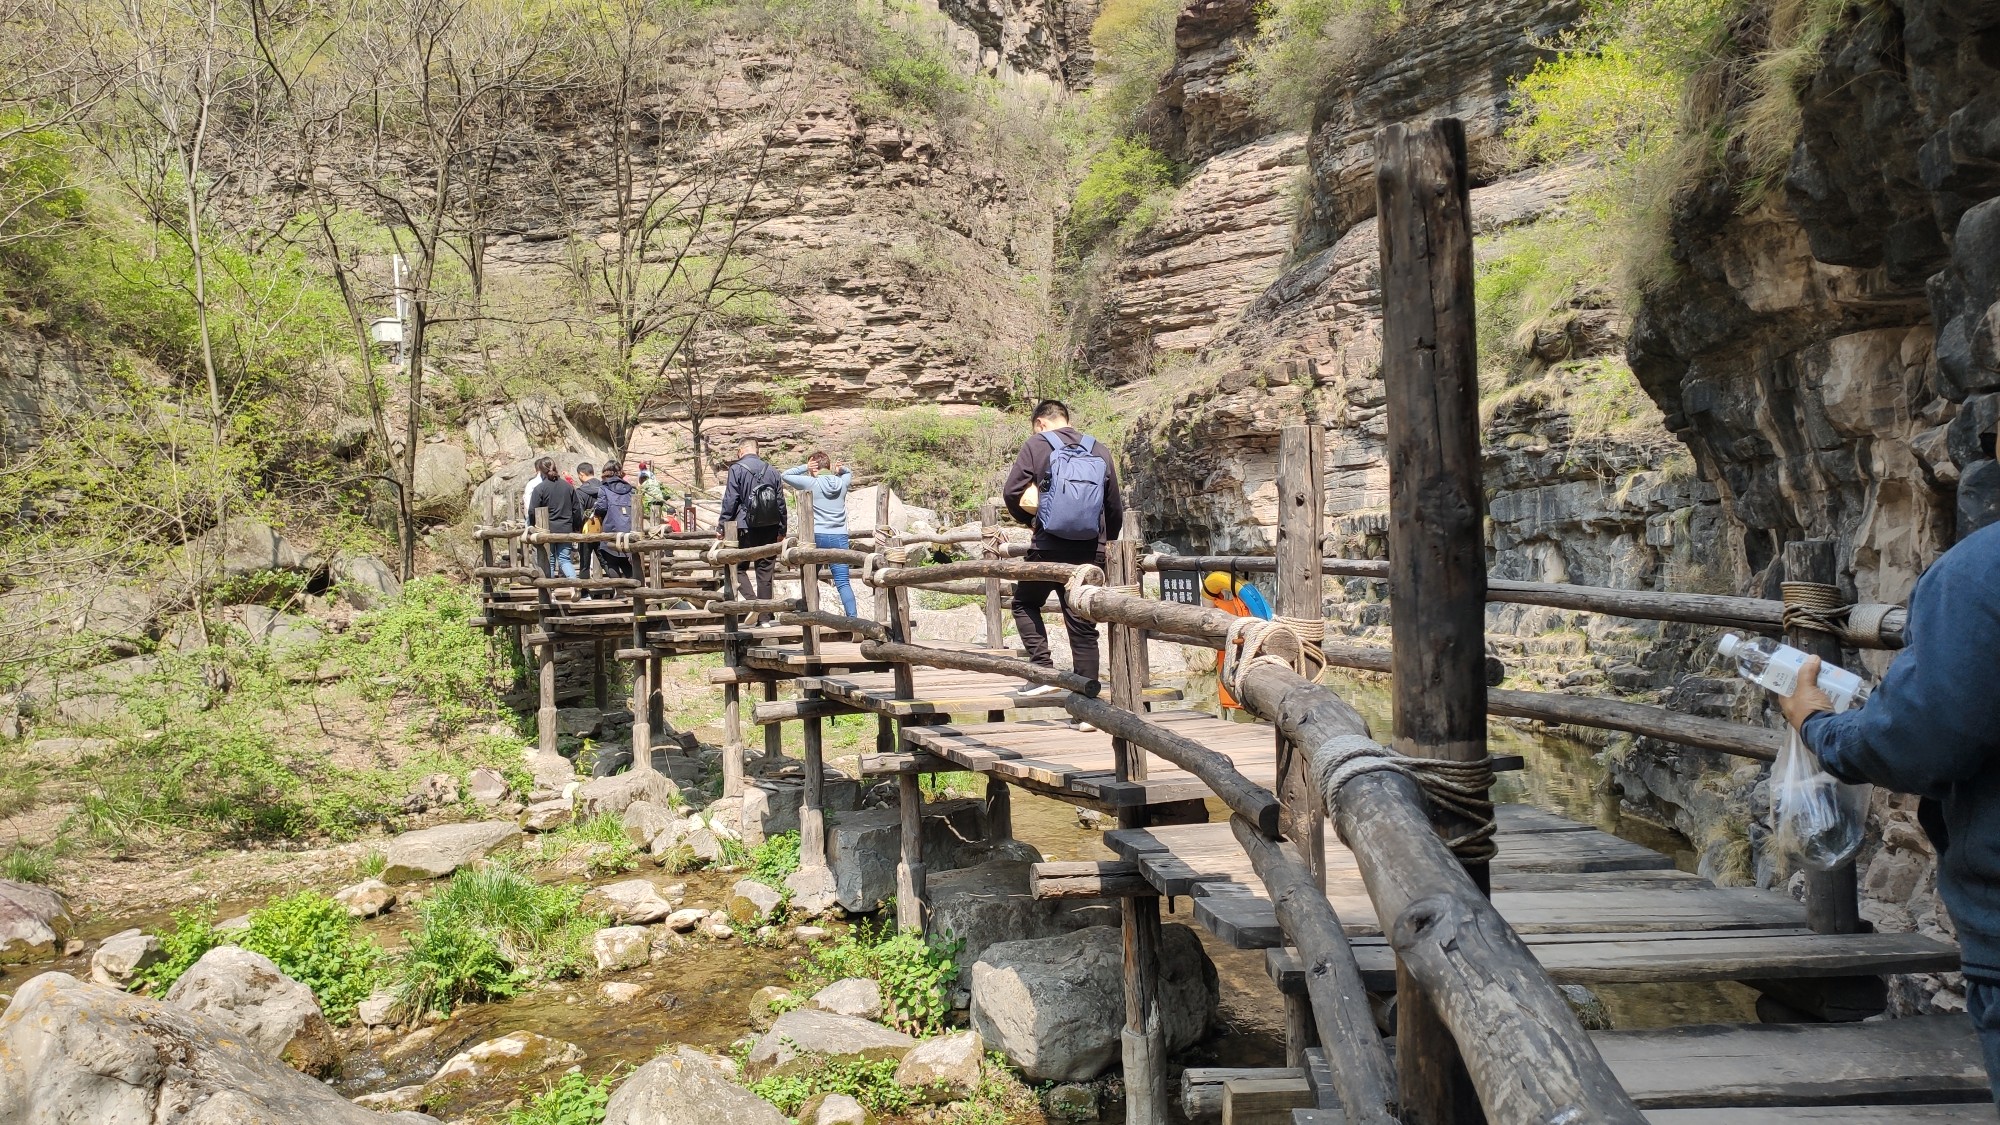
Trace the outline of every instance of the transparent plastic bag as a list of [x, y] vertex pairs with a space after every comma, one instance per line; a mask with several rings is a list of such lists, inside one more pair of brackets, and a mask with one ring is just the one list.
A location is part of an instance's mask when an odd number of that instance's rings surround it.
[[1846, 784], [1825, 771], [1815, 753], [1805, 746], [1796, 732], [1790, 733], [1772, 768], [1770, 783], [1775, 839], [1780, 850], [1797, 858], [1803, 865], [1818, 870], [1832, 870], [1853, 857], [1862, 841], [1870, 788]]

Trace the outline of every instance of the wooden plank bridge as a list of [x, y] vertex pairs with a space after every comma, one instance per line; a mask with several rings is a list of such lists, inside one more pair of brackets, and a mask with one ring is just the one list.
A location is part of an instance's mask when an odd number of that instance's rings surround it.
[[[744, 788], [743, 687], [762, 692], [748, 710], [768, 757], [783, 756], [782, 724], [803, 727], [802, 864], [825, 865], [823, 723], [837, 714], [875, 715], [877, 739], [861, 770], [896, 777], [902, 812], [897, 920], [910, 929], [926, 925], [921, 774], [952, 769], [984, 775], [990, 829], [1006, 836], [1012, 787], [1116, 815], [1109, 862], [1037, 864], [1037, 897], [1117, 901], [1125, 935], [1125, 1120], [1251, 1124], [1652, 1122], [1657, 1125], [1991, 1121], [1995, 1112], [1974, 1030], [1962, 1014], [1880, 1019], [1887, 975], [1954, 970], [1957, 948], [1921, 935], [1868, 932], [1857, 916], [1853, 867], [1810, 876], [1804, 903], [1770, 890], [1717, 886], [1652, 850], [1539, 808], [1487, 804], [1489, 714], [1632, 731], [1686, 747], [1769, 761], [1775, 732], [1618, 701], [1499, 690], [1483, 646], [1484, 604], [1498, 600], [1769, 632], [1783, 628], [1782, 604], [1754, 599], [1486, 580], [1484, 569], [1463, 138], [1453, 121], [1378, 136], [1391, 484], [1390, 561], [1322, 559], [1323, 457], [1318, 426], [1289, 426], [1280, 438], [1278, 546], [1273, 557], [1141, 558], [1130, 539], [1108, 543], [1102, 568], [1021, 560], [987, 547], [973, 561], [912, 566], [913, 547], [991, 542], [998, 525], [990, 503], [979, 534], [902, 539], [888, 530], [886, 489], [867, 550], [743, 546], [697, 532], [619, 540], [640, 562], [632, 579], [551, 578], [550, 544], [612, 540], [510, 526], [482, 528], [485, 623], [536, 654], [543, 749], [554, 751], [555, 661], [588, 653], [599, 705], [607, 704], [607, 659], [631, 667], [635, 770], [653, 768], [651, 732], [667, 730], [658, 692], [663, 659], [721, 652], [725, 795]], [[1161, 899], [1188, 899], [1194, 920], [1223, 943], [1263, 953], [1286, 1024], [1286, 1067], [1186, 1070], [1172, 1092], [1157, 999]], [[1561, 990], [1564, 985], [1744, 982], [1769, 1023], [1586, 1031]], [[1072, 608], [1109, 629], [1101, 679], [1033, 667], [1001, 644], [1005, 581], [1067, 581]], [[1219, 568], [1273, 575], [1279, 619], [1268, 624], [1134, 594], [1150, 571]], [[1255, 722], [1236, 722], [1177, 705], [1177, 692], [1148, 682], [1147, 645], [1164, 640], [1218, 651], [1223, 683]], [[1328, 574], [1388, 581], [1394, 646], [1378, 650], [1317, 636]], [[987, 644], [945, 644], [916, 636], [908, 598], [915, 587], [984, 593]], [[1391, 673], [1395, 702], [1387, 746], [1316, 677], [1327, 664]], [[820, 567], [855, 565], [875, 592], [872, 620], [821, 612]], [[1837, 657], [1842, 646], [1899, 647], [1901, 611], [1857, 606], [1868, 629], [1790, 638]], [[731, 596], [728, 567], [773, 558], [799, 594], [750, 602]], [[1785, 551], [1787, 577], [1830, 584], [1832, 552], [1804, 542]]]

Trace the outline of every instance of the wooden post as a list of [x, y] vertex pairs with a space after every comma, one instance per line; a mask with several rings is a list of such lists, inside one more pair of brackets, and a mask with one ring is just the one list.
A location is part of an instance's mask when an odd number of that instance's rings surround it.
[[[924, 929], [927, 873], [923, 857], [922, 834], [923, 797], [918, 772], [906, 771], [898, 775], [901, 818], [901, 844], [897, 878], [897, 917], [899, 929], [920, 932]], [[897, 643], [909, 638], [909, 593], [907, 587], [879, 589], [879, 595], [886, 595], [889, 636]], [[896, 662], [892, 670], [895, 699], [914, 698], [914, 669], [908, 662]], [[894, 749], [908, 754], [913, 748], [899, 730]]]
[[[482, 630], [490, 637], [496, 632], [493, 620], [496, 587], [489, 571], [497, 565], [492, 538], [480, 536], [480, 545], [482, 568], [489, 573], [481, 577], [481, 604], [482, 616], [486, 623]], [[485, 527], [490, 527], [497, 523], [495, 516], [496, 495], [489, 493], [487, 498]]]
[[[893, 542], [893, 535], [889, 528], [891, 495], [888, 483], [884, 480], [877, 487], [873, 548], [876, 553], [883, 553]], [[888, 588], [877, 586], [873, 596], [873, 612], [875, 620], [885, 622], [889, 621]]]
[[[732, 682], [723, 686], [724, 704], [723, 713], [724, 743], [722, 756], [724, 797], [741, 797], [744, 788], [745, 748], [742, 737], [741, 696], [740, 684]], [[725, 665], [733, 669], [741, 669], [741, 645], [737, 636], [740, 619], [733, 615], [724, 615], [723, 620], [723, 652]], [[725, 549], [735, 549], [738, 538], [738, 527], [733, 521], [726, 521], [722, 529], [722, 539]], [[733, 596], [736, 586], [733, 567], [724, 567], [721, 574], [725, 597]]]
[[605, 642], [601, 637], [592, 640], [592, 655], [593, 659], [592, 676], [593, 705], [601, 712], [609, 708], [609, 683], [606, 663]]
[[[783, 758], [782, 723], [771, 723], [764, 726], [764, 756], [768, 759]], [[778, 696], [778, 682], [773, 679], [765, 682], [762, 686], [763, 699], [767, 702], [777, 701]]]
[[[652, 658], [641, 656], [630, 661], [632, 680], [630, 702], [633, 723], [632, 738], [633, 770], [652, 770], [651, 734]], [[635, 591], [632, 598], [632, 649], [642, 653], [646, 651], [646, 598]], [[646, 565], [642, 558], [641, 567]]]
[[[1004, 621], [1001, 597], [1001, 581], [997, 576], [984, 579], [984, 605], [986, 640], [987, 647], [997, 649], [1004, 647]], [[997, 506], [991, 499], [980, 506], [980, 523], [982, 535], [988, 542], [998, 532]]]
[[[1308, 621], [1322, 621], [1321, 543], [1323, 536], [1323, 432], [1317, 424], [1286, 426], [1281, 432], [1276, 476], [1280, 502], [1277, 534], [1276, 615]], [[1305, 761], [1281, 733], [1276, 735], [1278, 794], [1286, 814], [1285, 836], [1293, 841], [1321, 890], [1325, 888], [1324, 814]]]
[[995, 776], [989, 776], [986, 787], [987, 841], [996, 844], [1012, 839], [1011, 792], [1006, 782]]
[[537, 646], [538, 676], [538, 704], [537, 719], [538, 751], [546, 755], [557, 754], [556, 675], [556, 644], [552, 637]]
[[[1386, 394], [1390, 480], [1389, 554], [1393, 666], [1393, 748], [1413, 756], [1472, 762], [1486, 757], [1484, 660], [1484, 500], [1479, 453], [1472, 252], [1465, 141], [1461, 122], [1446, 118], [1415, 129], [1391, 124], [1375, 137], [1383, 309], [1383, 374]], [[1472, 1084], [1446, 1025], [1399, 956], [1397, 1061], [1405, 1121], [1412, 1125], [1460, 1125], [1483, 1120]], [[1467, 864], [1468, 873], [1482, 893], [1491, 888], [1488, 866]], [[1478, 826], [1448, 818], [1434, 826], [1451, 838]]]
[[[1159, 1001], [1161, 918], [1159, 897], [1150, 895], [1120, 899], [1126, 1020], [1120, 1035], [1126, 1094], [1125, 1120], [1132, 1125], [1166, 1125], [1169, 1119], [1166, 1042]], [[1141, 643], [1138, 629], [1116, 623], [1109, 628], [1107, 669], [1112, 707], [1135, 714], [1143, 712], [1144, 655], [1134, 650]], [[1140, 580], [1135, 542], [1121, 537], [1106, 543], [1106, 575], [1111, 586], [1132, 585]], [[1118, 781], [1143, 781], [1148, 775], [1145, 749], [1113, 733], [1114, 775]], [[1142, 804], [1119, 807], [1118, 822], [1120, 829], [1143, 828], [1149, 823], [1147, 806]]]
[[[1855, 862], [1851, 859], [1832, 871], [1805, 870], [1805, 885], [1808, 925], [1817, 933], [1858, 933], [1863, 928], [1858, 913], [1858, 886]], [[1830, 539], [1814, 539], [1785, 543], [1783, 558], [1785, 580], [1835, 585], [1837, 580], [1836, 543]], [[1844, 659], [1840, 640], [1831, 634], [1795, 626], [1786, 632], [1787, 643], [1830, 664], [1838, 664]]]

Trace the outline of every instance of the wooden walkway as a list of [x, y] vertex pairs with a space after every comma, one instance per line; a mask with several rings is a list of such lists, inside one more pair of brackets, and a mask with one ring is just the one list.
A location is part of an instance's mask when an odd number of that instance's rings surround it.
[[[913, 670], [914, 690], [910, 698], [898, 698], [894, 672], [798, 677], [797, 686], [868, 712], [899, 719], [926, 716], [967, 715], [1012, 710], [1039, 709], [1062, 710], [1062, 692], [1024, 697], [1025, 684], [1019, 679], [1001, 675], [919, 667]], [[1179, 699], [1177, 689], [1149, 689], [1145, 697], [1153, 702]]]

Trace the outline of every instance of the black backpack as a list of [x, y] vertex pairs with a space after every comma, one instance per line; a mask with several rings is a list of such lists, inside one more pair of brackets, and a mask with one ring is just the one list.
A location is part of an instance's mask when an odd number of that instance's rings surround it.
[[766, 528], [782, 526], [786, 518], [786, 505], [775, 475], [767, 468], [750, 487], [745, 514], [746, 526], [752, 528]]

